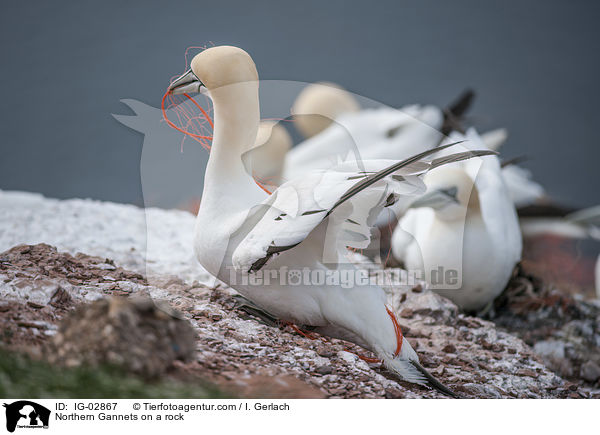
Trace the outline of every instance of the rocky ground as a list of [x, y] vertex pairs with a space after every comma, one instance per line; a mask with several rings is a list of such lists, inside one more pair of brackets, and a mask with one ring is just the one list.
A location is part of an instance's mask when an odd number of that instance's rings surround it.
[[600, 387], [600, 301], [596, 299], [585, 300], [582, 296], [571, 291], [564, 291], [553, 285], [544, 282], [520, 268], [504, 293], [496, 300], [493, 309], [485, 316], [499, 327], [522, 339], [533, 348], [535, 353], [541, 357], [545, 365], [564, 378], [596, 387]]
[[[369, 364], [357, 357], [368, 353], [341, 341], [306, 337], [287, 326], [266, 326], [236, 307], [235, 291], [213, 280], [191, 260], [191, 245], [180, 233], [191, 229], [194, 217], [189, 213], [138, 209], [134, 207], [80, 200], [58, 201], [21, 193], [0, 192], [0, 271], [0, 330], [4, 346], [64, 365], [118, 363], [132, 372], [151, 377], [198, 378], [215, 384], [231, 394], [246, 397], [283, 397], [407, 398], [444, 396], [427, 388], [398, 381], [379, 364]], [[454, 304], [421, 286], [388, 288], [390, 306], [396, 311], [405, 335], [420, 356], [422, 364], [449, 387], [466, 397], [484, 398], [600, 397], [595, 367], [598, 334], [599, 304], [570, 297], [567, 302], [552, 295], [556, 290], [536, 291], [543, 287], [534, 283], [532, 293], [515, 284], [508, 287], [515, 295], [499, 301], [487, 320], [459, 313]], [[118, 360], [124, 345], [114, 338], [119, 330], [128, 331], [131, 354], [127, 360]], [[564, 355], [543, 343], [547, 341], [564, 343]], [[540, 320], [542, 311], [549, 320], [524, 327], [528, 320]], [[532, 282], [533, 278], [519, 275], [514, 278], [516, 283]], [[138, 326], [144, 333], [137, 335], [129, 330]], [[396, 269], [386, 269], [390, 276], [400, 272]], [[170, 355], [165, 359], [156, 359], [157, 353]], [[186, 323], [192, 326], [193, 333], [187, 334]], [[159, 337], [144, 342], [146, 335]], [[109, 339], [98, 340], [94, 333]], [[146, 303], [149, 296], [156, 304]]]

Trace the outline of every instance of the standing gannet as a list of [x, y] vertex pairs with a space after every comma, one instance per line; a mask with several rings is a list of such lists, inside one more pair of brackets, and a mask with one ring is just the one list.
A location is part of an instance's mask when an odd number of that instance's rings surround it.
[[214, 133], [194, 236], [195, 256], [206, 270], [229, 285], [262, 309], [283, 320], [316, 327], [332, 336], [350, 340], [374, 352], [390, 370], [406, 381], [433, 386], [452, 395], [422, 367], [414, 350], [403, 337], [394, 315], [386, 306], [386, 295], [381, 287], [363, 282], [350, 286], [340, 285], [339, 274], [356, 274], [360, 270], [344, 258], [348, 246], [361, 248], [369, 241], [370, 233], [369, 224], [381, 209], [403, 195], [420, 194], [425, 188], [419, 176], [440, 165], [491, 153], [491, 151], [468, 151], [428, 161], [422, 159], [447, 146], [414, 156], [401, 162], [380, 161], [347, 162], [327, 171], [316, 171], [299, 179], [286, 182], [271, 194], [264, 193], [247, 171], [241, 155], [255, 143], [259, 120], [258, 74], [252, 58], [239, 47], [222, 46], [207, 49], [193, 58], [190, 70], [170, 85], [172, 94], [187, 93], [206, 88], [214, 106]]
[[[445, 166], [429, 172], [424, 179], [428, 192], [411, 204], [411, 208], [400, 220], [392, 236], [392, 253], [397, 260], [404, 262], [405, 268], [409, 270], [421, 271], [424, 278], [435, 291], [450, 299], [465, 311], [477, 311], [483, 308], [504, 290], [516, 264], [520, 261], [522, 245], [520, 230], [515, 208], [505, 185], [497, 157], [489, 156], [484, 158]], [[485, 147], [474, 129], [470, 129], [465, 136], [455, 133], [451, 135], [451, 139], [462, 139], [470, 147]]]

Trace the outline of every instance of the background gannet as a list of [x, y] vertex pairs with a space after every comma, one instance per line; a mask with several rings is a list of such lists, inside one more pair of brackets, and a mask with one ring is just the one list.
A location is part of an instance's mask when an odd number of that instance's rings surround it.
[[[520, 230], [515, 209], [504, 183], [497, 157], [489, 156], [484, 158], [442, 167], [429, 172], [424, 179], [428, 193], [411, 204], [411, 208], [401, 219], [392, 236], [392, 253], [397, 260], [402, 261], [408, 270], [420, 270], [435, 291], [449, 298], [461, 308], [468, 311], [480, 310], [502, 292], [508, 281], [515, 266], [520, 260], [522, 246]], [[479, 147], [484, 145], [474, 130], [470, 129], [465, 136], [455, 133], [450, 137], [465, 139], [469, 147]], [[453, 271], [458, 271], [457, 282], [452, 281]], [[451, 282], [441, 282], [442, 278]]]
[[322, 328], [331, 335], [350, 340], [376, 353], [390, 370], [406, 381], [430, 385], [452, 394], [420, 366], [416, 353], [403, 337], [394, 315], [386, 306], [386, 298], [382, 287], [361, 283], [346, 289], [332, 281], [314, 285], [304, 282], [292, 286], [275, 279], [254, 286], [247, 278], [266, 271], [268, 276], [290, 270], [356, 272], [356, 265], [342, 260], [348, 246], [361, 248], [369, 240], [370, 224], [380, 209], [394, 202], [396, 197], [423, 192], [424, 186], [419, 176], [438, 165], [489, 154], [490, 150], [459, 153], [427, 162], [422, 159], [439, 150], [425, 152], [400, 162], [382, 161], [347, 162], [327, 171], [317, 171], [299, 179], [286, 182], [269, 196], [256, 184], [242, 162], [242, 154], [254, 144], [259, 122], [258, 75], [253, 61], [245, 51], [235, 47], [222, 46], [207, 49], [192, 59], [191, 70], [171, 84], [170, 91], [176, 93], [207, 88], [214, 105], [214, 134], [194, 236], [194, 247], [198, 261], [210, 272], [266, 311], [283, 320]]
[[314, 136], [326, 129], [338, 116], [344, 113], [359, 112], [360, 106], [354, 97], [340, 86], [329, 82], [322, 82], [307, 85], [299, 94], [294, 102], [291, 111], [295, 121], [294, 125], [303, 136], [307, 138]]
[[[467, 91], [444, 111], [434, 106], [428, 105], [423, 106], [415, 105], [406, 106], [397, 111], [387, 108], [358, 110], [358, 102], [350, 93], [337, 85], [330, 83], [318, 83], [307, 86], [298, 96], [292, 110], [298, 130], [308, 138], [316, 137], [298, 145], [287, 155], [286, 174], [293, 177], [310, 168], [321, 168], [333, 165], [332, 154], [353, 148], [350, 141], [355, 141], [360, 158], [369, 159], [384, 158], [401, 159], [437, 145], [442, 138], [456, 128], [462, 131], [460, 125], [459, 119], [468, 109], [474, 97], [473, 92]], [[534, 204], [545, 197], [545, 190], [540, 184], [534, 181], [530, 171], [513, 163], [502, 167], [502, 173], [511, 197], [518, 208]], [[500, 128], [482, 134], [481, 139], [487, 148], [497, 151], [507, 139], [508, 135], [506, 129]], [[397, 112], [401, 112], [407, 115], [404, 119], [400, 118]], [[442, 133], [441, 135], [431, 130], [428, 126]], [[389, 127], [395, 123], [396, 127]]]
[[359, 104], [352, 95], [337, 85], [326, 83], [308, 85], [298, 96], [292, 109], [295, 124], [307, 139], [290, 150], [286, 157], [284, 175], [285, 179], [292, 179], [314, 169], [323, 169], [333, 166], [341, 160], [376, 159], [403, 159], [439, 144], [443, 136], [440, 131], [444, 122], [444, 115], [440, 109], [434, 106], [409, 105], [398, 109], [384, 107], [359, 110]]
[[[545, 190], [540, 184], [533, 180], [532, 172], [516, 164], [521, 159], [517, 158], [507, 162], [502, 162], [502, 174], [511, 198], [517, 208], [524, 207], [537, 203], [545, 197]], [[501, 128], [481, 134], [481, 139], [488, 149], [497, 151], [506, 141], [508, 137], [508, 133], [506, 129]]]
[[260, 121], [256, 139], [253, 147], [242, 156], [246, 168], [253, 177], [270, 191], [274, 190], [282, 181], [283, 167], [286, 153], [292, 148], [292, 139], [286, 129], [278, 123], [274, 121]]

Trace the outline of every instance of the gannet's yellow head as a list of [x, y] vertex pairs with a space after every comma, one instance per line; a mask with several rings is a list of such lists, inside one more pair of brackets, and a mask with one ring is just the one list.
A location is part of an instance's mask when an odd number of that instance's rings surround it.
[[359, 104], [353, 96], [341, 87], [332, 83], [324, 82], [309, 85], [303, 89], [296, 99], [292, 108], [291, 112], [295, 120], [295, 125], [300, 132], [307, 138], [311, 137], [319, 133], [328, 127], [340, 114], [348, 112], [355, 112], [360, 109]]
[[456, 167], [441, 167], [428, 172], [424, 178], [424, 181], [427, 186], [427, 192], [411, 204], [411, 208], [429, 207], [433, 209], [439, 218], [445, 220], [451, 220], [463, 218], [467, 211], [477, 211], [479, 208], [479, 201], [477, 188], [473, 180], [467, 174], [464, 170]]
[[170, 85], [169, 89], [172, 94], [195, 93], [200, 92], [201, 87], [204, 87], [210, 91], [221, 87], [238, 83], [254, 81], [258, 82], [258, 75], [255, 64], [249, 54], [243, 50], [239, 48], [231, 46], [218, 46], [204, 50], [193, 58], [190, 69]]

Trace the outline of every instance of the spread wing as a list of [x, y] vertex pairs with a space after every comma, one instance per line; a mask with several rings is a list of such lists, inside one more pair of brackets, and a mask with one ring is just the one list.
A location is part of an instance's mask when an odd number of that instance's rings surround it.
[[384, 207], [392, 205], [401, 198], [421, 194], [426, 188], [419, 177], [431, 169], [440, 165], [473, 157], [496, 153], [490, 150], [461, 152], [429, 161], [422, 160], [426, 157], [457, 143], [453, 143], [425, 151], [400, 162], [391, 162], [387, 160], [376, 160], [360, 162], [346, 162], [326, 171], [313, 172], [302, 178], [289, 181], [280, 186], [261, 206], [263, 215], [233, 252], [233, 264], [236, 269], [253, 272], [263, 267], [273, 256], [297, 246], [325, 219], [334, 220], [334, 234], [336, 247], [366, 248], [370, 241], [370, 229], [376, 217]]

